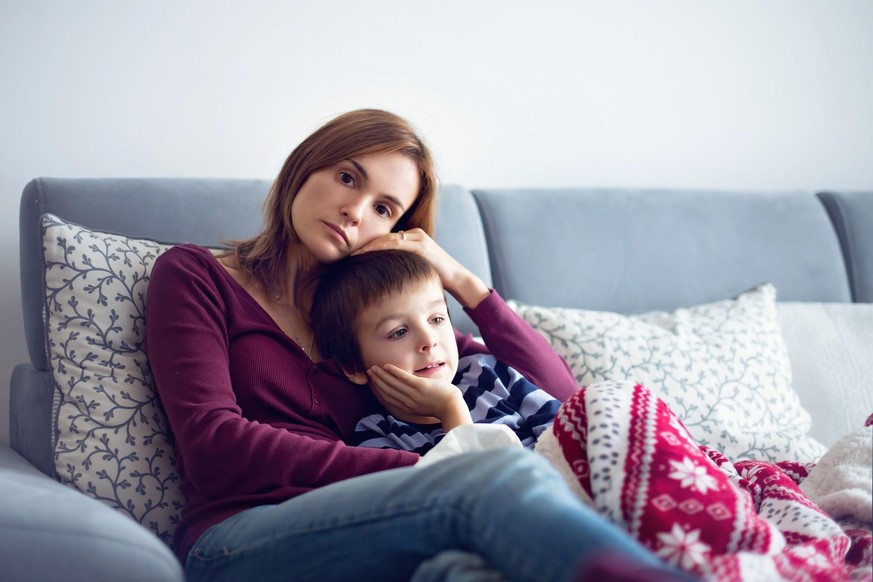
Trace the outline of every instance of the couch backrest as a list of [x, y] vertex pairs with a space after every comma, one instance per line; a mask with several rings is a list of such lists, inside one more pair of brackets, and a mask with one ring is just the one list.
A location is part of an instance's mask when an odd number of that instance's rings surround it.
[[841, 245], [854, 301], [868, 303], [873, 302], [873, 192], [822, 192], [817, 195], [828, 210]]
[[495, 287], [506, 297], [537, 305], [574, 307], [628, 313], [680, 307], [729, 298], [761, 282], [774, 282], [783, 301], [851, 301], [850, 287], [838, 238], [826, 210], [814, 194], [798, 192], [772, 193], [585, 189], [533, 190], [473, 190], [485, 227]]
[[[873, 194], [848, 194], [762, 193], [602, 190], [469, 190], [447, 185], [442, 191], [435, 238], [450, 253], [508, 298], [534, 304], [632, 312], [671, 308], [727, 298], [766, 280], [774, 282], [783, 301], [873, 301]], [[21, 199], [20, 242], [22, 297], [30, 364], [16, 367], [11, 389], [11, 438], [13, 447], [46, 473], [52, 472], [50, 425], [52, 395], [44, 327], [45, 293], [39, 216], [48, 212], [90, 228], [169, 243], [191, 242], [213, 246], [228, 238], [243, 238], [256, 232], [261, 225], [261, 204], [270, 184], [262, 180], [185, 179], [40, 179], [27, 184]], [[463, 332], [477, 331], [455, 302], [451, 302], [453, 321]]]

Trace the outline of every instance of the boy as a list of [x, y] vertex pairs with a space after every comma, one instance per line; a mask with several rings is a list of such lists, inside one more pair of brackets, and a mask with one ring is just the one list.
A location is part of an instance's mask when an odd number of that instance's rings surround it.
[[371, 415], [358, 421], [353, 444], [370, 447], [402, 449], [424, 454], [437, 444], [448, 431], [463, 424], [480, 423], [499, 423], [511, 428], [525, 447], [533, 448], [539, 435], [550, 426], [560, 405], [559, 401], [489, 354], [477, 354], [459, 359], [456, 339], [449, 319], [444, 290], [436, 272], [426, 260], [413, 253], [396, 250], [381, 250], [350, 256], [330, 266], [323, 275], [311, 311], [313, 328], [319, 330], [316, 340], [323, 356], [333, 358], [351, 381], [361, 385], [373, 384], [381, 389], [373, 391], [389, 413]]

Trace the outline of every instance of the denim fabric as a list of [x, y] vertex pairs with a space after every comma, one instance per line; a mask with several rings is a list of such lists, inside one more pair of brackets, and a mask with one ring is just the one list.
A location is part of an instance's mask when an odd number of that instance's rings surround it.
[[526, 450], [507, 448], [460, 455], [426, 467], [410, 467], [377, 473], [330, 485], [274, 506], [255, 508], [238, 514], [204, 532], [189, 554], [185, 565], [188, 582], [243, 580], [409, 580], [420, 563], [442, 551], [456, 549], [478, 554], [510, 580], [572, 580], [576, 571], [603, 552], [619, 552], [629, 564], [667, 569], [660, 561], [628, 536], [580, 503], [545, 459]]

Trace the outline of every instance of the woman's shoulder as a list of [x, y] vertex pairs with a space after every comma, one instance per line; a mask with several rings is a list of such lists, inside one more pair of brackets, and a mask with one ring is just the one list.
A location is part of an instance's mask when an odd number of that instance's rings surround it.
[[227, 277], [226, 271], [217, 258], [214, 250], [194, 244], [183, 244], [172, 247], [161, 254], [156, 260], [152, 269], [150, 285], [165, 278], [174, 279], [178, 277], [185, 278], [207, 278], [221, 281]]
[[221, 267], [214, 250], [190, 243], [186, 243], [169, 248], [158, 257], [155, 262], [155, 269], [171, 267], [216, 269]]

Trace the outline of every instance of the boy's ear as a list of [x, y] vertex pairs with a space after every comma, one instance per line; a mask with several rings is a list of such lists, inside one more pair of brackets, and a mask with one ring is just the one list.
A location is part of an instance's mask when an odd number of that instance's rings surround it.
[[356, 372], [344, 369], [343, 371], [349, 380], [354, 383], [360, 385], [368, 385], [369, 381], [368, 377], [365, 372]]

